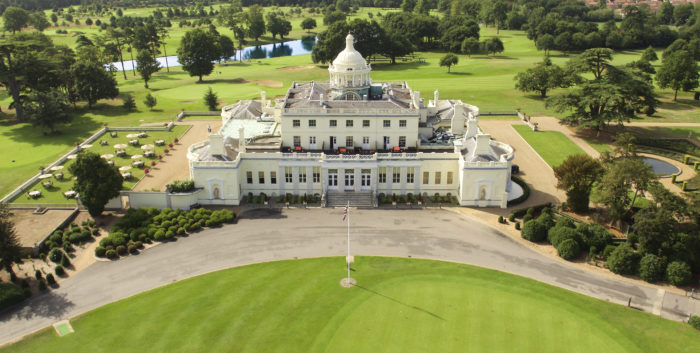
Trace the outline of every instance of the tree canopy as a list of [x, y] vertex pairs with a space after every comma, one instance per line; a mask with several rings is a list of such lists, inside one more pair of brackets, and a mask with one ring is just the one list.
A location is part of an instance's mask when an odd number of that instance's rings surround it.
[[698, 87], [700, 75], [700, 67], [691, 53], [685, 50], [678, 50], [663, 58], [661, 67], [656, 76], [657, 83], [660, 88], [670, 88], [674, 90], [674, 101], [677, 100], [678, 90], [689, 91]]
[[517, 74], [515, 78], [516, 82], [515, 88], [525, 92], [532, 91], [539, 92], [541, 97], [545, 98], [548, 90], [556, 88], [563, 88], [568, 87], [573, 83], [569, 73], [559, 66], [552, 63], [549, 57], [545, 57], [543, 61], [537, 64], [532, 68]]
[[25, 106], [27, 116], [34, 126], [38, 126], [45, 127], [49, 129], [51, 133], [55, 132], [55, 127], [57, 124], [68, 123], [72, 120], [72, 116], [69, 112], [69, 107], [66, 94], [56, 88], [52, 88], [47, 91], [35, 91], [30, 93], [28, 102]]
[[440, 59], [440, 61], [439, 65], [443, 67], [447, 67], [448, 69], [448, 74], [450, 71], [451, 66], [452, 66], [457, 64], [459, 60], [457, 56], [453, 54], [449, 53], [448, 53]]
[[148, 49], [144, 49], [139, 51], [137, 57], [137, 70], [144, 81], [144, 87], [148, 89], [148, 82], [153, 74], [160, 70], [160, 65], [159, 63]]
[[567, 196], [567, 205], [575, 212], [583, 212], [588, 210], [590, 193], [595, 183], [599, 181], [603, 174], [604, 170], [599, 162], [586, 154], [576, 154], [568, 157], [558, 166], [554, 167], [554, 173], [558, 181], [557, 188], [564, 190]]
[[22, 254], [19, 239], [16, 233], [14, 224], [10, 217], [11, 217], [11, 213], [6, 204], [0, 204], [0, 268], [5, 268], [8, 272], [12, 272], [11, 267], [13, 263], [20, 260]]
[[183, 69], [191, 76], [199, 76], [199, 82], [202, 82], [202, 77], [210, 74], [213, 70], [214, 66], [213, 62], [219, 59], [221, 51], [219, 45], [219, 40], [215, 35], [207, 31], [200, 29], [195, 29], [185, 33], [181, 41], [180, 46], [177, 51], [179, 61], [182, 65]]
[[79, 152], [74, 164], [69, 166], [69, 171], [77, 178], [73, 187], [80, 195], [80, 200], [82, 204], [86, 206], [90, 215], [96, 217], [102, 213], [107, 202], [113, 198], [117, 197], [122, 189], [123, 179], [117, 167], [113, 165], [109, 165], [107, 161], [94, 152], [84, 150]]

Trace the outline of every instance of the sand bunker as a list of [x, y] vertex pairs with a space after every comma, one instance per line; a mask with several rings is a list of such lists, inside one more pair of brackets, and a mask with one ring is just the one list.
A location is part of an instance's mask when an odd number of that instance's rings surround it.
[[297, 71], [311, 69], [316, 68], [316, 66], [314, 65], [308, 65], [304, 66], [290, 66], [279, 68], [279, 70], [288, 71]]

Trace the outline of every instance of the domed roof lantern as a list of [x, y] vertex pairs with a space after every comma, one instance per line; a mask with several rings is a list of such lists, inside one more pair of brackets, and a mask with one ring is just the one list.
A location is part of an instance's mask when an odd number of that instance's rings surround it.
[[346, 37], [346, 47], [337, 56], [329, 66], [330, 80], [332, 87], [360, 87], [369, 86], [371, 79], [369, 73], [371, 69], [364, 58], [361, 53], [354, 48], [354, 37], [350, 32]]

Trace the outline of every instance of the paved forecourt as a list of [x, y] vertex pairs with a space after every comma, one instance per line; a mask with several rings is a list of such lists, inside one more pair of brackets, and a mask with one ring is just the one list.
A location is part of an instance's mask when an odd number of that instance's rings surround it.
[[[276, 210], [260, 209], [246, 212], [237, 224], [204, 231], [147, 250], [139, 256], [130, 256], [115, 262], [98, 262], [61, 283], [60, 287], [28, 301], [25, 306], [0, 314], [0, 344], [13, 340], [66, 318], [70, 318], [95, 308], [171, 282], [221, 269], [273, 260], [346, 255], [346, 225], [342, 220], [342, 209], [333, 209], [302, 209]], [[351, 214], [352, 226], [351, 230], [353, 254], [426, 258], [471, 264], [513, 273], [620, 304], [626, 304], [630, 296], [634, 306], [649, 312], [653, 310], [668, 318], [681, 319], [691, 309], [687, 297], [667, 293], [659, 299], [657, 289], [621, 281], [588, 272], [539, 254], [489, 227], [453, 212], [440, 210], [353, 210]], [[655, 303], [663, 301], [662, 307]]]

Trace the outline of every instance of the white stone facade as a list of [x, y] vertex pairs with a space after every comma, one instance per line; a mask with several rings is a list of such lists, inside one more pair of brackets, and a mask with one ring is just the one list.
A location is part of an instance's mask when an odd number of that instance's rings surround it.
[[372, 82], [369, 74], [371, 68], [353, 47], [352, 36], [348, 35], [346, 46], [329, 68], [330, 82], [294, 82], [284, 98], [272, 102], [263, 93], [260, 100], [242, 101], [222, 109], [223, 126], [220, 131], [210, 135], [210, 139], [189, 147], [190, 172], [196, 186], [202, 188], [197, 197], [200, 204], [238, 205], [245, 195], [263, 193], [270, 197], [287, 194], [302, 195], [321, 195], [347, 193], [381, 195], [453, 195], [462, 206], [506, 207], [511, 184], [510, 175], [513, 150], [506, 144], [492, 140], [478, 129], [478, 108], [455, 100], [440, 100], [437, 90], [427, 104], [417, 91], [412, 91], [406, 82]]

